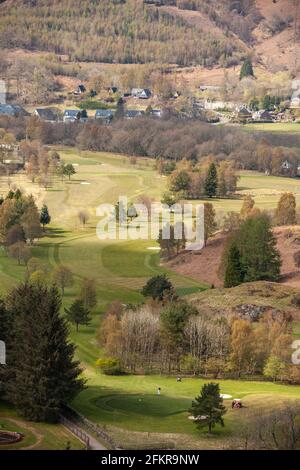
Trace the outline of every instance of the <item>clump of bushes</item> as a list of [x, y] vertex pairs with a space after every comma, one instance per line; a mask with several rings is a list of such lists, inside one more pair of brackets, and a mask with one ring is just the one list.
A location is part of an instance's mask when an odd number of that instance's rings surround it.
[[103, 373], [106, 375], [121, 375], [123, 372], [120, 362], [118, 358], [111, 357], [107, 357], [105, 358], [99, 358], [96, 362], [96, 367], [98, 367], [101, 371]]

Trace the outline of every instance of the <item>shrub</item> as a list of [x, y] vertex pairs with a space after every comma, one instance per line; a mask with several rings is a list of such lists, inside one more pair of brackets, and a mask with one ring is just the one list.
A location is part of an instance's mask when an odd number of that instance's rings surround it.
[[123, 372], [120, 362], [118, 358], [111, 357], [107, 357], [105, 358], [99, 358], [96, 362], [96, 367], [97, 367], [106, 375], [121, 375]]

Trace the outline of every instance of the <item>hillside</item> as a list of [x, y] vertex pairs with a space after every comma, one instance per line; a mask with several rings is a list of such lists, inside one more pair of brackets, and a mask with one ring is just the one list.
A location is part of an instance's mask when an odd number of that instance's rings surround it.
[[241, 316], [242, 318], [253, 319], [257, 319], [262, 314], [269, 312], [276, 315], [282, 313], [287, 315], [291, 315], [294, 321], [299, 321], [299, 310], [294, 303], [295, 297], [299, 295], [299, 291], [289, 286], [285, 286], [275, 283], [263, 281], [244, 284], [233, 288], [227, 289], [217, 288], [198, 293], [192, 294], [189, 298], [192, 304], [196, 306], [202, 312], [218, 314], [220, 311], [226, 314], [232, 314]]
[[151, 62], [174, 63], [181, 65], [201, 64], [210, 66], [232, 60], [239, 61], [243, 51], [225, 36], [217, 37], [214, 31], [201, 30], [190, 25], [183, 19], [169, 14], [158, 8], [146, 5], [140, 0], [117, 0], [113, 2], [105, 0], [91, 2], [87, 0], [70, 0], [66, 3], [55, 0], [19, 0], [12, 2], [8, 0], [0, 5], [0, 48], [19, 48], [54, 52], [58, 54], [66, 54], [73, 60], [119, 63], [147, 63]]
[[[189, 253], [180, 255], [172, 261], [167, 264], [180, 275], [192, 276], [200, 282], [208, 282], [212, 284], [216, 287], [221, 287], [223, 284], [219, 274], [219, 269], [222, 254], [226, 240], [226, 238], [222, 233], [218, 233], [209, 240], [207, 245], [199, 254]], [[299, 250], [300, 242], [300, 230], [299, 226], [292, 226], [290, 227], [275, 227], [274, 232], [277, 242], [277, 246], [281, 254], [282, 260], [281, 274], [282, 276], [281, 283], [296, 288], [300, 288], [300, 272], [295, 266], [293, 255]]]

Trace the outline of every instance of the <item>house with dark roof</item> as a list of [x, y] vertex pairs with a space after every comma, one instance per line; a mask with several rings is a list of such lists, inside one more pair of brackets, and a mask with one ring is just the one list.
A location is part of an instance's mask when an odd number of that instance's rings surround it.
[[144, 115], [145, 113], [144, 111], [140, 110], [126, 110], [124, 114], [124, 117], [127, 119], [133, 119]]
[[86, 110], [72, 110], [68, 109], [70, 110], [65, 110], [63, 116], [63, 122], [74, 122], [79, 121], [84, 122], [88, 121], [88, 118]]
[[29, 114], [25, 109], [18, 105], [6, 104], [0, 104], [0, 115], [13, 116], [11, 117], [22, 116], [28, 116]]
[[137, 88], [133, 88], [131, 91], [131, 96], [140, 99], [149, 99], [151, 96], [151, 92], [149, 89], [145, 88], [141, 89]]
[[273, 122], [273, 118], [272, 116], [268, 110], [261, 110], [254, 112], [252, 115], [253, 120], [257, 121], [268, 122]]
[[151, 109], [150, 114], [152, 116], [160, 118], [163, 116], [163, 110], [161, 109]]
[[74, 122], [79, 120], [80, 118], [80, 112], [79, 110], [75, 110], [67, 109], [69, 110], [65, 110], [63, 116], [63, 121], [66, 122]]
[[49, 122], [54, 122], [58, 121], [58, 116], [54, 109], [52, 108], [37, 108], [34, 112], [35, 115], [44, 121]]
[[114, 109], [97, 109], [94, 117], [97, 121], [98, 119], [107, 124], [109, 124], [112, 120], [116, 112], [116, 110]]

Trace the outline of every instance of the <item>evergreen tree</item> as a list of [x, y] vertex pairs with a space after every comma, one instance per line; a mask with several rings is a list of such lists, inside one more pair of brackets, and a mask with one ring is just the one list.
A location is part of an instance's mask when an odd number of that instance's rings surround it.
[[246, 59], [243, 64], [241, 68], [240, 75], [240, 80], [244, 79], [243, 78], [251, 76], [254, 77], [254, 73], [252, 63], [250, 59]]
[[214, 162], [212, 162], [209, 167], [207, 176], [205, 182], [205, 195], [209, 197], [210, 198], [214, 196], [216, 196], [217, 192], [218, 182], [217, 174], [217, 170], [216, 166]]
[[13, 317], [7, 359], [8, 378], [6, 387], [7, 397], [26, 418], [35, 421], [55, 422], [59, 420], [59, 415], [62, 405], [73, 399], [84, 387], [84, 381], [80, 378], [81, 370], [78, 362], [74, 360], [75, 346], [68, 341], [69, 332], [66, 320], [60, 315], [61, 299], [56, 288], [49, 288], [39, 285], [23, 284], [12, 290], [7, 299], [7, 307]]
[[183, 301], [171, 302], [161, 311], [160, 318], [160, 330], [162, 341], [169, 357], [169, 368], [170, 368], [172, 360], [178, 368], [180, 358], [184, 352], [184, 348], [186, 344], [185, 340], [184, 331], [188, 318], [193, 315], [199, 314], [196, 308]]
[[76, 330], [78, 333], [79, 327], [79, 325], [87, 325], [90, 323], [91, 319], [89, 310], [84, 306], [84, 301], [80, 299], [76, 299], [68, 310], [65, 307], [65, 312], [70, 322], [76, 325]]
[[240, 258], [240, 253], [238, 248], [234, 242], [229, 249], [225, 274], [224, 285], [225, 288], [235, 287], [243, 282], [243, 271]]
[[116, 112], [114, 116], [114, 119], [123, 119], [125, 114], [125, 101], [122, 99], [124, 98], [120, 98], [117, 103], [117, 107]]
[[47, 205], [44, 204], [41, 211], [40, 216], [40, 223], [42, 224], [43, 228], [44, 231], [45, 229], [45, 225], [48, 225], [50, 223], [51, 219], [51, 217], [48, 211], [48, 209]]
[[[243, 282], [249, 282], [261, 280], [275, 281], [279, 280], [281, 263], [280, 255], [276, 247], [276, 240], [273, 234], [269, 217], [263, 213], [248, 217], [241, 225], [239, 229], [234, 235], [233, 241], [236, 245], [240, 254], [240, 262], [243, 269]], [[226, 260], [224, 265], [227, 265]]]
[[213, 383], [207, 383], [209, 384], [204, 384], [198, 397], [196, 397], [192, 404], [190, 411], [194, 417], [197, 426], [200, 430], [203, 427], [208, 426], [209, 433], [211, 433], [216, 424], [221, 424], [219, 425], [224, 426], [224, 422], [223, 417], [226, 412], [226, 408], [223, 404], [223, 399], [220, 395], [220, 391], [219, 384]]

